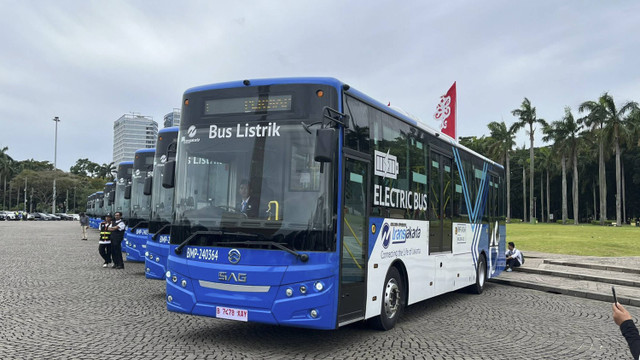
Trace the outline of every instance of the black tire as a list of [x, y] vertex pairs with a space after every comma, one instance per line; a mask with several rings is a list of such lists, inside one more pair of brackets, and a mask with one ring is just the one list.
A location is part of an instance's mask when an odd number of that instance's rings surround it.
[[388, 272], [383, 285], [381, 303], [381, 310], [380, 315], [373, 318], [369, 321], [370, 325], [377, 329], [385, 331], [393, 328], [402, 314], [407, 301], [406, 296], [406, 292], [404, 286], [404, 281], [396, 267], [391, 267]]
[[485, 255], [483, 254], [479, 256], [478, 264], [476, 270], [476, 280], [475, 284], [469, 287], [470, 291], [475, 294], [481, 294], [483, 291], [486, 283], [487, 277], [486, 262]]

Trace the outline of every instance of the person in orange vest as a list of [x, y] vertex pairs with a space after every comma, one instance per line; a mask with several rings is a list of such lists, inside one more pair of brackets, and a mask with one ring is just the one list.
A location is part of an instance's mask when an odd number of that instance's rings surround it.
[[104, 260], [103, 268], [107, 268], [112, 261], [111, 250], [111, 232], [109, 228], [112, 224], [112, 219], [110, 214], [107, 214], [103, 222], [99, 226], [100, 235], [99, 242], [99, 254]]

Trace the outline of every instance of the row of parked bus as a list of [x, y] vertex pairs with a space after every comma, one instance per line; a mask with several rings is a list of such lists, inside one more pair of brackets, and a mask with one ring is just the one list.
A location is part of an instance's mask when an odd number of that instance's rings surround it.
[[103, 190], [90, 195], [87, 201], [87, 214], [90, 219], [90, 227], [96, 230], [106, 214], [122, 213], [122, 218], [127, 224], [123, 246], [127, 261], [145, 262], [146, 277], [152, 279], [164, 279], [169, 248], [168, 231], [173, 209], [173, 190], [162, 187], [162, 173], [164, 165], [168, 160], [174, 158], [178, 131], [177, 126], [159, 130], [155, 149], [141, 149], [135, 152], [134, 161], [125, 161], [118, 164], [115, 182], [107, 182]]
[[330, 330], [365, 319], [379, 329], [392, 329], [408, 305], [462, 288], [481, 294], [487, 279], [497, 276], [504, 270], [506, 244], [504, 167], [462, 146], [456, 141], [332, 78], [287, 78], [239, 81], [191, 88], [183, 94], [181, 127], [160, 130], [155, 148], [136, 151], [134, 161], [118, 163], [116, 182], [105, 184], [104, 190], [91, 195], [87, 205], [94, 229], [105, 214], [120, 211], [127, 223], [124, 249], [127, 261], [144, 261], [147, 278], [165, 279], [167, 307], [169, 311], [234, 320]]

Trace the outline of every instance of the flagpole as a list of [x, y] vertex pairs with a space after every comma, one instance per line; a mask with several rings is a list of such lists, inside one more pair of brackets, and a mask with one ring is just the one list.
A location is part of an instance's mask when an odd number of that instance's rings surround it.
[[455, 142], [458, 143], [459, 134], [458, 131], [458, 123], [459, 118], [457, 108], [458, 103], [457, 90], [457, 85], [455, 81], [454, 80], [454, 85], [456, 90], [456, 94], [455, 111]]

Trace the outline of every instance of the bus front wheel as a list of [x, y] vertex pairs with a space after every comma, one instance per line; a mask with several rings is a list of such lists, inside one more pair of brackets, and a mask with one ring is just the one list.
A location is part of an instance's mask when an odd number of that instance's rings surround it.
[[393, 328], [403, 311], [406, 301], [405, 296], [404, 281], [396, 267], [391, 267], [388, 272], [383, 285], [381, 311], [380, 315], [372, 319], [370, 323], [374, 327], [380, 330], [389, 330]]

